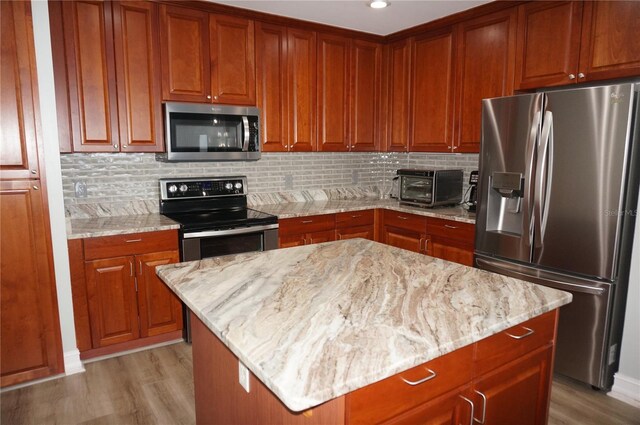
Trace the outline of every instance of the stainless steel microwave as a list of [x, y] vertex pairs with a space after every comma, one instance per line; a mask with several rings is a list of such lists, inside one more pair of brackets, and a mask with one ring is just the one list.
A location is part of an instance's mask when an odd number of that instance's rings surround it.
[[452, 205], [459, 204], [462, 200], [463, 176], [463, 170], [433, 170], [411, 169], [400, 169], [396, 171], [399, 177], [398, 194], [398, 198], [402, 204], [406, 204], [425, 207], [431, 207], [445, 205]]
[[257, 160], [261, 158], [260, 143], [260, 121], [258, 108], [252, 107], [221, 105], [168, 102], [164, 104], [165, 116], [165, 137], [168, 161], [246, 161]]

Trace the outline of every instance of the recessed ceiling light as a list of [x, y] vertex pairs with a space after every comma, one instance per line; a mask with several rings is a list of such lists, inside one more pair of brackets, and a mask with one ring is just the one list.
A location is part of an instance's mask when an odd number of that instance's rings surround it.
[[390, 3], [386, 0], [371, 0], [369, 4], [370, 7], [373, 8], [378, 9], [387, 7], [389, 4]]

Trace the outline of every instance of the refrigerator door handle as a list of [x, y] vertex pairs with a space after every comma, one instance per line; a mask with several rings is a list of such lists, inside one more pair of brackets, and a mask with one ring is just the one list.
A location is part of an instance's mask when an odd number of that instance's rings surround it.
[[538, 141], [538, 136], [540, 129], [541, 113], [539, 110], [535, 115], [531, 128], [527, 148], [527, 156], [529, 161], [527, 165], [525, 181], [526, 190], [523, 203], [526, 216], [526, 220], [524, 224], [526, 224], [527, 228], [523, 229], [529, 237], [529, 247], [533, 246], [534, 238], [533, 216], [534, 208], [534, 174], [536, 155], [536, 145]]
[[[554, 279], [551, 274], [536, 269], [532, 269], [536, 274], [529, 274], [524, 267], [515, 266], [511, 266], [502, 262], [494, 261], [483, 258], [476, 258], [476, 263], [480, 268], [485, 270], [499, 273], [503, 272], [510, 276], [527, 280], [527, 278], [534, 278], [542, 280], [545, 282], [545, 286], [552, 286], [557, 289], [584, 293], [601, 296], [606, 292], [604, 288]], [[552, 285], [546, 285], [548, 282]]]
[[542, 247], [543, 217], [543, 196], [545, 200], [545, 210], [549, 194], [547, 188], [547, 178], [546, 173], [549, 169], [548, 164], [549, 147], [553, 122], [553, 114], [549, 111], [545, 111], [544, 117], [544, 121], [541, 134], [540, 143], [538, 146], [536, 170], [536, 179], [534, 201], [534, 229], [536, 241], [535, 244], [536, 248]]

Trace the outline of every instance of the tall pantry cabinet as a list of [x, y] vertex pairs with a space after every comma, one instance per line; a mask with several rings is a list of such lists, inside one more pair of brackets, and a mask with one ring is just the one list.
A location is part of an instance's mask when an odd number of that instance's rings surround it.
[[35, 58], [30, 2], [15, 1], [11, 2], [1, 1], [0, 6], [1, 25], [0, 90], [0, 265], [0, 386], [3, 387], [64, 372], [55, 283], [45, 182], [43, 167]]

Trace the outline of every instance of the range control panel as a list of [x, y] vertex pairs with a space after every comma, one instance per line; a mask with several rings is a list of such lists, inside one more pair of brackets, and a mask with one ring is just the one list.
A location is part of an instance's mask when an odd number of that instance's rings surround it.
[[247, 184], [246, 177], [241, 176], [239, 177], [230, 177], [171, 179], [160, 179], [160, 194], [162, 200], [181, 199], [198, 199], [214, 197], [247, 195]]

